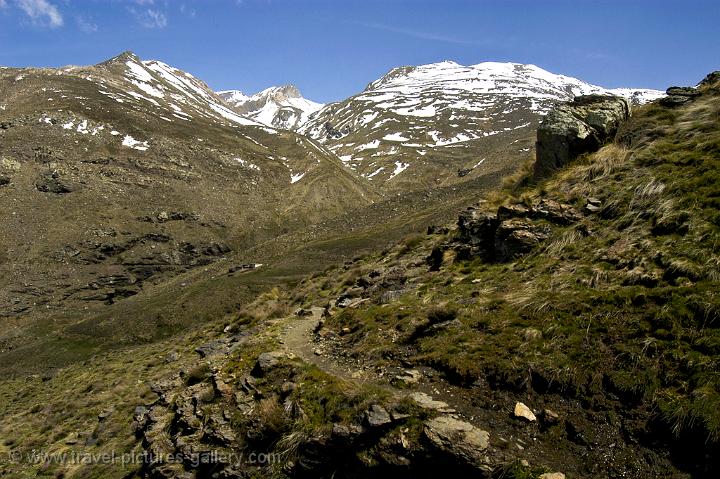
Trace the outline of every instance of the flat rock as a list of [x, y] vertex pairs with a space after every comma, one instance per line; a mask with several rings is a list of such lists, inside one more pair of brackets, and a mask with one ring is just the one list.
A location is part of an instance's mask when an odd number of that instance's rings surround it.
[[414, 392], [408, 396], [421, 407], [425, 409], [435, 410], [436, 411], [446, 413], [452, 413], [456, 411], [449, 406], [446, 402], [432, 399], [432, 397], [425, 393], [419, 392]]
[[400, 374], [395, 376], [392, 381], [393, 385], [402, 386], [409, 386], [418, 383], [422, 377], [422, 373], [415, 369], [409, 369]]
[[213, 356], [221, 355], [225, 355], [230, 352], [230, 348], [227, 343], [226, 339], [218, 339], [209, 342], [200, 346], [195, 349], [195, 352], [199, 354], [202, 358]]
[[252, 371], [252, 374], [256, 376], [262, 376], [278, 365], [283, 360], [289, 358], [288, 353], [281, 351], [274, 351], [270, 352], [265, 352], [260, 354]]

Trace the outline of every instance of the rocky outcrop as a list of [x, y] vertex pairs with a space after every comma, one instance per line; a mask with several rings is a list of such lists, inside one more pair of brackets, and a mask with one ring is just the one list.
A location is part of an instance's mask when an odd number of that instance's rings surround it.
[[613, 96], [595, 95], [579, 96], [572, 102], [561, 105], [548, 114], [537, 130], [536, 157], [534, 172], [536, 178], [545, 176], [583, 154], [595, 151], [603, 144], [613, 139], [619, 127], [630, 115], [630, 106], [626, 99]]
[[73, 188], [62, 180], [57, 172], [52, 172], [40, 176], [36, 182], [36, 187], [38, 191], [42, 192], [58, 194], [60, 195], [72, 192]]
[[720, 70], [718, 71], [714, 71], [708, 74], [698, 85], [698, 87], [709, 87], [714, 85], [720, 82]]
[[581, 214], [572, 206], [547, 199], [542, 199], [530, 205], [518, 204], [499, 207], [496, 214], [470, 207], [460, 215], [458, 222], [458, 244], [456, 248], [461, 258], [479, 256], [489, 261], [508, 261], [527, 253], [549, 237], [552, 225], [569, 225], [581, 220]]
[[529, 252], [536, 246], [548, 238], [550, 231], [548, 226], [544, 225], [539, 225], [527, 219], [509, 219], [500, 223], [495, 233], [495, 237], [494, 250], [497, 260], [502, 261], [510, 260], [516, 257]]
[[660, 104], [667, 107], [676, 107], [690, 102], [700, 95], [702, 93], [693, 87], [679, 87], [675, 86], [667, 89], [666, 94], [668, 95], [660, 99]]

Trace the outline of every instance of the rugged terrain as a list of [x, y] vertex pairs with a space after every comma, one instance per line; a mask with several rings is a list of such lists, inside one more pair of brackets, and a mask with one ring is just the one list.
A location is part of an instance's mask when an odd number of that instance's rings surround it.
[[[272, 88], [246, 99], [236, 93], [217, 94], [192, 75], [158, 61], [143, 61], [129, 52], [91, 67], [0, 69], [0, 199], [5, 227], [0, 232], [0, 370], [14, 374], [45, 371], [114, 347], [155, 340], [231, 310], [269, 286], [284, 283], [358, 253], [379, 248], [432, 222], [445, 221], [480, 192], [497, 187], [501, 178], [533, 156], [533, 125], [554, 101], [598, 88], [530, 66], [491, 63], [468, 68], [448, 63], [395, 70], [355, 98], [311, 112], [321, 106], [303, 99], [294, 87]], [[366, 135], [375, 159], [395, 166], [393, 174], [371, 165], [361, 168], [346, 158], [343, 140], [316, 134], [315, 126], [332, 111], [368, 120], [354, 135]], [[382, 146], [390, 135], [420, 135], [415, 139], [435, 148], [429, 156], [412, 146], [407, 153], [428, 167], [408, 168], [409, 161], [395, 159], [396, 150]], [[465, 133], [448, 144], [434, 133], [446, 121], [464, 123]], [[422, 104], [422, 115], [407, 102], [416, 93]], [[643, 101], [657, 93], [639, 91], [634, 96]], [[292, 132], [290, 127], [304, 128], [314, 139]], [[247, 267], [256, 263], [264, 265], [258, 271]], [[436, 110], [437, 122], [426, 115]]]
[[[248, 474], [283, 477], [435, 477], [438, 473], [486, 477], [717, 477], [720, 427], [717, 335], [720, 270], [717, 161], [720, 150], [720, 79], [714, 73], [694, 89], [670, 89], [668, 99], [639, 108], [629, 120], [626, 102], [606, 96], [583, 97], [563, 109], [578, 122], [572, 125], [561, 115], [551, 115], [541, 128], [570, 141], [582, 126], [598, 131], [597, 153], [577, 152], [567, 157], [568, 166], [531, 165], [506, 182], [505, 189], [461, 213], [456, 228], [437, 227], [388, 249], [305, 279], [297, 287], [264, 295], [226, 322], [224, 335], [198, 347], [199, 362], [152, 385], [155, 400], [135, 409], [135, 427], [150, 460], [141, 471], [149, 477], [178, 477], [187, 472], [238, 478]], [[262, 451], [270, 463], [253, 462], [252, 451]], [[182, 456], [182, 465], [161, 459]], [[538, 162], [551, 156], [539, 150]], [[544, 147], [557, 150], [558, 141]]]
[[[476, 187], [475, 205], [461, 213], [456, 225], [437, 226], [379, 251], [349, 259], [297, 282], [282, 280], [298, 275], [293, 260], [308, 268], [327, 263], [391, 237], [367, 238], [385, 231], [405, 232], [433, 219], [443, 220], [435, 208], [465, 210], [465, 192], [442, 187], [429, 198], [425, 192], [384, 199], [346, 216], [329, 217], [248, 250], [286, 256], [281, 268], [228, 274], [228, 265], [212, 259], [150, 289], [103, 307], [137, 314], [142, 307], [179, 303], [178, 309], [208, 307], [219, 294], [235, 290], [238, 300], [223, 311], [192, 311], [206, 315], [202, 327], [178, 329], [173, 315], [146, 320], [177, 332], [170, 337], [141, 337], [115, 348], [99, 349], [60, 369], [12, 377], [1, 382], [2, 413], [0, 474], [9, 477], [285, 477], [435, 477], [438, 473], [466, 476], [525, 477], [717, 477], [719, 392], [717, 350], [719, 258], [718, 161], [720, 154], [720, 77], [710, 75], [698, 88], [674, 88], [658, 102], [636, 108], [629, 120], [622, 101], [600, 97], [581, 99], [568, 107], [571, 116], [554, 115], [540, 129], [548, 134], [539, 145], [540, 166], [529, 163], [493, 193], [480, 177], [465, 182]], [[18, 184], [27, 162], [3, 160], [3, 195]], [[139, 222], [163, 228], [188, 222], [168, 209]], [[588, 131], [596, 144], [578, 149], [561, 149], [577, 131]], [[71, 350], [78, 330], [58, 327], [49, 337]], [[133, 317], [108, 316], [83, 325], [131, 327]], [[349, 173], [361, 199], [380, 194]], [[3, 324], [27, 342], [20, 315]], [[582, 109], [609, 101], [602, 122]], [[91, 455], [109, 451], [136, 455], [110, 462]], [[278, 284], [250, 302], [252, 281], [257, 289]], [[45, 184], [52, 191], [64, 176], [50, 174]], [[134, 140], [153, 142], [123, 124]], [[69, 461], [61, 454], [79, 454], [85, 461]], [[243, 135], [259, 127], [240, 124]], [[294, 184], [281, 169], [288, 192]], [[37, 458], [31, 451], [56, 454]], [[154, 206], [156, 198], [140, 197]]]
[[99, 337], [114, 343], [144, 341], [173, 331], [207, 313], [221, 313], [228, 302], [207, 297], [207, 303], [185, 312], [163, 310], [162, 303], [184, 309], [176, 294], [196, 280], [181, 281], [169, 287], [167, 281], [220, 262], [223, 274], [240, 265], [263, 262], [278, 250], [270, 244], [262, 255], [251, 250], [281, 236], [372, 204], [380, 197], [341, 164], [335, 156], [315, 143], [288, 131], [271, 129], [234, 113], [202, 82], [185, 73], [155, 61], [143, 62], [130, 53], [98, 65], [57, 69], [0, 69], [1, 91], [0, 170], [3, 180], [0, 203], [3, 212], [0, 300], [0, 351], [2, 368], [21, 369], [28, 358], [35, 365], [62, 364], [65, 354], [82, 356], [92, 350]]

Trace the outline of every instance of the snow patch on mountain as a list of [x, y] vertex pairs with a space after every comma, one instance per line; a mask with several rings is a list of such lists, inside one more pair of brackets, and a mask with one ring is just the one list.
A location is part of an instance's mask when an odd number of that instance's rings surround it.
[[141, 151], [145, 151], [149, 148], [148, 141], [140, 141], [135, 139], [129, 135], [125, 135], [122, 142], [122, 146], [132, 148]]
[[122, 73], [119, 81], [114, 77], [108, 77], [103, 81], [90, 76], [85, 77], [86, 80], [96, 82], [100, 93], [120, 103], [137, 104], [136, 102], [147, 103], [147, 110], [153, 112], [160, 118], [171, 122], [173, 117], [187, 121], [202, 117], [231, 125], [262, 126], [260, 123], [245, 117], [228, 107], [224, 103], [207, 85], [190, 74], [159, 61], [151, 60], [143, 61], [130, 52], [126, 52], [98, 66]]
[[303, 125], [311, 114], [321, 109], [324, 105], [303, 98], [298, 89], [290, 84], [285, 86], [268, 88], [254, 95], [248, 96], [238, 90], [219, 91], [218, 95], [230, 106], [236, 111], [265, 125], [277, 128], [294, 130]]

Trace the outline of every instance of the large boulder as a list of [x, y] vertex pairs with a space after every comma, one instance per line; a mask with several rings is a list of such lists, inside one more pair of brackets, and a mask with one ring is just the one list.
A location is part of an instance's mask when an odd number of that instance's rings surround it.
[[536, 178], [542, 177], [565, 165], [582, 154], [596, 151], [603, 144], [613, 139], [619, 127], [630, 115], [630, 105], [625, 98], [606, 95], [588, 95], [578, 97], [572, 102], [561, 105], [548, 114], [537, 130], [536, 157], [534, 172]]
[[484, 470], [492, 470], [488, 463], [488, 458], [485, 452], [489, 445], [489, 433], [478, 428], [467, 422], [444, 415], [431, 419], [425, 423], [424, 434], [431, 444], [438, 449], [455, 457], [462, 463]]
[[667, 107], [674, 107], [683, 105], [690, 102], [700, 95], [702, 93], [693, 87], [679, 87], [675, 86], [667, 89], [666, 92], [666, 96], [660, 99], [660, 104]]

